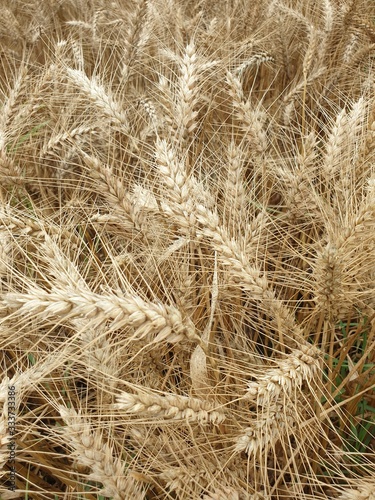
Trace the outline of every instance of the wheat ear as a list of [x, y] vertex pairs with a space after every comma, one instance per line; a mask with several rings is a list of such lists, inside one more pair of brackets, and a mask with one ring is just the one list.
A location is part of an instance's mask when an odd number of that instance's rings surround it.
[[249, 99], [245, 99], [243, 92], [242, 84], [239, 78], [228, 71], [226, 79], [229, 89], [229, 93], [232, 98], [233, 106], [236, 111], [236, 116], [241, 124], [241, 128], [247, 141], [248, 141], [253, 151], [259, 155], [265, 152], [268, 146], [268, 140], [264, 125], [266, 115], [259, 109], [254, 109]]
[[66, 73], [70, 82], [74, 84], [104, 115], [114, 125], [119, 127], [124, 133], [128, 131], [129, 124], [126, 113], [120, 104], [103, 85], [99, 83], [95, 77], [89, 78], [83, 71], [70, 68], [66, 68]]
[[[371, 290], [367, 287], [360, 289], [356, 282], [366, 282], [367, 280], [358, 280], [360, 276], [366, 276], [370, 268], [363, 265], [363, 261], [358, 259], [357, 251], [359, 242], [364, 248], [368, 248], [370, 252], [374, 245], [375, 211], [375, 177], [370, 177], [367, 184], [367, 192], [357, 212], [350, 210], [346, 218], [346, 227], [342, 227], [340, 223], [329, 228], [328, 241], [324, 247], [321, 242], [321, 247], [317, 252], [313, 266], [315, 283], [314, 284], [316, 307], [327, 317], [335, 319], [345, 316], [356, 301], [360, 302], [371, 294]], [[353, 279], [355, 273], [358, 279]]]
[[277, 368], [268, 369], [263, 375], [259, 376], [257, 381], [249, 383], [246, 397], [255, 401], [259, 404], [267, 406], [269, 402], [277, 399], [282, 392], [287, 397], [301, 390], [304, 381], [315, 381], [320, 371], [320, 364], [318, 352], [316, 348], [312, 346], [300, 346], [302, 348], [293, 350], [287, 357], [277, 362]]
[[91, 472], [88, 478], [101, 483], [103, 487], [98, 493], [112, 498], [115, 500], [127, 500], [130, 498], [144, 498], [144, 492], [129, 474], [125, 472], [126, 464], [120, 459], [114, 457], [114, 451], [109, 444], [104, 441], [100, 431], [93, 431], [91, 426], [88, 420], [71, 408], [59, 407], [60, 414], [66, 424], [61, 433], [64, 437], [67, 444], [73, 451], [73, 455], [79, 463], [90, 468]]
[[135, 330], [130, 340], [150, 339], [154, 342], [177, 342], [185, 338], [198, 341], [200, 340], [191, 321], [184, 322], [179, 311], [175, 307], [157, 303], [147, 302], [135, 295], [120, 296], [113, 294], [102, 295], [86, 290], [76, 290], [60, 288], [55, 288], [50, 294], [41, 289], [35, 289], [25, 294], [9, 293], [4, 295], [0, 305], [0, 315], [14, 314], [24, 318], [33, 316], [40, 321], [53, 317], [57, 317], [68, 321], [74, 318], [84, 317], [91, 320], [93, 325], [99, 325], [106, 321], [111, 319], [111, 329], [129, 327]]
[[190, 239], [194, 236], [200, 240], [205, 240], [217, 253], [218, 258], [227, 268], [232, 278], [233, 283], [237, 284], [242, 290], [251, 294], [251, 298], [258, 301], [263, 307], [285, 332], [293, 338], [301, 339], [301, 333], [291, 313], [281, 300], [277, 299], [265, 276], [254, 266], [249, 263], [249, 258], [244, 253], [238, 241], [230, 237], [228, 230], [220, 224], [220, 220], [217, 213], [194, 199], [194, 184], [191, 178], [187, 176], [186, 170], [172, 148], [168, 147], [166, 141], [161, 141], [157, 148], [159, 163], [159, 169], [163, 183], [168, 187], [168, 192], [169, 203], [162, 203], [162, 211], [179, 225], [181, 231]]
[[143, 389], [135, 395], [124, 391], [117, 398], [117, 408], [127, 413], [162, 418], [166, 420], [186, 420], [203, 424], [208, 423], [218, 424], [224, 421], [225, 417], [225, 413], [219, 410], [212, 404], [200, 399], [184, 396], [169, 394], [154, 394]]
[[264, 406], [264, 413], [253, 421], [253, 425], [245, 428], [235, 439], [235, 451], [238, 453], [243, 451], [250, 455], [255, 455], [266, 450], [285, 435], [293, 431], [296, 421], [295, 411], [284, 404], [269, 404]]
[[112, 394], [117, 383], [116, 379], [117, 363], [117, 356], [112, 353], [112, 346], [108, 339], [108, 336], [105, 328], [101, 326], [94, 328], [91, 326], [89, 321], [75, 320], [73, 324], [78, 333], [81, 342], [82, 360], [85, 370], [89, 373], [93, 373], [98, 380], [100, 387], [104, 389], [107, 393]]
[[114, 210], [123, 227], [127, 229], [140, 229], [142, 224], [141, 212], [136, 211], [136, 206], [127, 191], [126, 187], [120, 178], [114, 173], [112, 169], [93, 156], [88, 155], [84, 153], [83, 157], [86, 164], [89, 168], [89, 175], [97, 182], [99, 182], [102, 193], [110, 205]]
[[27, 74], [28, 70], [27, 66], [24, 62], [18, 71], [18, 73], [15, 79], [14, 84], [10, 90], [4, 105], [0, 116], [0, 151], [5, 151], [6, 147], [9, 142], [13, 131], [9, 128], [17, 101], [21, 93], [25, 90], [25, 86], [27, 79]]
[[142, 51], [146, 44], [150, 34], [148, 16], [148, 12], [150, 8], [150, 2], [147, 0], [137, 0], [134, 11], [129, 15], [130, 25], [126, 37], [124, 37], [125, 47], [122, 66], [122, 75], [124, 79], [128, 79], [130, 75], [130, 70], [136, 59], [138, 54]]
[[248, 204], [249, 194], [246, 189], [244, 179], [245, 179], [244, 162], [245, 155], [242, 147], [236, 145], [233, 140], [228, 147], [228, 176], [226, 184], [226, 196], [230, 201], [230, 203], [224, 205], [224, 212], [223, 219], [227, 221], [228, 226], [232, 234], [236, 235], [237, 231], [243, 231], [247, 221], [247, 213], [246, 209]]
[[375, 500], [375, 482], [373, 481], [367, 482], [364, 478], [358, 481], [360, 484], [355, 488], [349, 488], [338, 496], [338, 500]]

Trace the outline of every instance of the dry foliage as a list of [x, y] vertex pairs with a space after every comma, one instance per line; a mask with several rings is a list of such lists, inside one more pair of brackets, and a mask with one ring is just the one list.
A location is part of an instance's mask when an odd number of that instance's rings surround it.
[[[163, 0], [1, 0], [0, 29], [0, 325], [1, 364], [0, 397], [0, 498], [57, 499], [174, 499], [178, 500], [373, 499], [375, 488], [375, 320], [375, 104], [374, 93], [375, 4], [368, 0], [267, 0], [263, 1]], [[16, 390], [16, 435], [8, 434], [8, 386]], [[16, 443], [16, 491], [12, 493], [7, 447], [11, 439]]]

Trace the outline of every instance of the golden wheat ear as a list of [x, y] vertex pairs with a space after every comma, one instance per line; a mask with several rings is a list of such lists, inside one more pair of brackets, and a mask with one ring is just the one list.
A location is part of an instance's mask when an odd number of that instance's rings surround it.
[[255, 0], [251, 2], [155, 0], [29, 0], [25, 2], [0, 1], [0, 372], [0, 497], [43, 499], [252, 500], [373, 499], [374, 465], [375, 219], [374, 3], [367, 0]]

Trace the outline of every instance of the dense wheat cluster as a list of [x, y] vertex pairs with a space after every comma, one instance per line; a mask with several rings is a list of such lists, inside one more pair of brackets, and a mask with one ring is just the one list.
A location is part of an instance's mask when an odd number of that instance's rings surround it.
[[1, 356], [0, 403], [0, 495], [1, 499], [244, 500], [308, 499], [375, 500], [375, 94], [374, 89], [375, 5], [372, 0], [1, 0], [0, 13], [0, 334]]

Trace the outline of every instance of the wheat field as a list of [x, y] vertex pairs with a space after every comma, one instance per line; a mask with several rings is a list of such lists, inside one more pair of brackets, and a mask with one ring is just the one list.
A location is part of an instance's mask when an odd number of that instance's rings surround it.
[[34, 500], [252, 500], [307, 499], [375, 500], [375, 3], [371, 0], [1, 0], [0, 13], [0, 337], [1, 353], [0, 408], [0, 498]]

